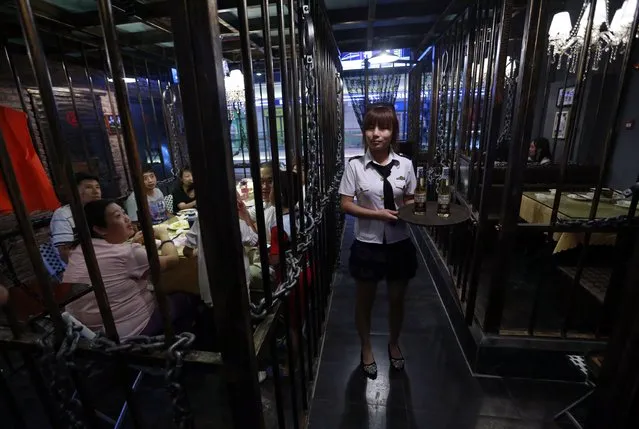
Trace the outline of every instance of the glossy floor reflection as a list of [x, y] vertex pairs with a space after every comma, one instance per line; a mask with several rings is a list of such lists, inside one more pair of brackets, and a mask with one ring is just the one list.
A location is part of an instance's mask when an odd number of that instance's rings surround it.
[[416, 278], [412, 281], [407, 295], [404, 329], [400, 343], [407, 362], [404, 373], [390, 372], [387, 351], [387, 295], [384, 284], [379, 285], [372, 321], [373, 346], [378, 368], [377, 380], [367, 380], [358, 369], [360, 346], [353, 320], [355, 284], [349, 276], [347, 264], [352, 237], [352, 219], [348, 219], [344, 240], [341, 266], [336, 279], [322, 356], [310, 414], [309, 429], [480, 429], [557, 428], [551, 417], [584, 391], [584, 385], [494, 378], [476, 378], [472, 376], [447, 320], [446, 315], [425, 266], [421, 264]]

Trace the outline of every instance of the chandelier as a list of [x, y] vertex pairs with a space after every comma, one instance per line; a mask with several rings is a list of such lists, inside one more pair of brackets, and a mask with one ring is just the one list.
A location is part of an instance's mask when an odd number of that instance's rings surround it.
[[227, 106], [229, 117], [229, 119], [232, 119], [234, 113], [243, 110], [245, 102], [245, 93], [244, 78], [242, 72], [237, 69], [230, 71], [229, 75], [225, 77], [225, 89]]
[[[608, 0], [586, 0], [583, 4], [574, 28], [572, 24], [569, 12], [565, 11], [555, 14], [552, 19], [548, 34], [549, 39], [548, 54], [557, 65], [557, 69], [561, 69], [564, 60], [569, 71], [573, 73], [576, 71], [577, 60], [585, 46], [589, 47], [588, 58], [592, 70], [598, 70], [604, 53], [609, 53], [609, 62], [615, 61], [618, 53], [623, 51], [627, 46], [631, 37], [631, 32], [638, 0], [625, 0], [621, 8], [616, 11], [611, 22], [608, 21]], [[593, 2], [595, 6], [591, 34], [589, 43], [585, 40], [587, 27]]]

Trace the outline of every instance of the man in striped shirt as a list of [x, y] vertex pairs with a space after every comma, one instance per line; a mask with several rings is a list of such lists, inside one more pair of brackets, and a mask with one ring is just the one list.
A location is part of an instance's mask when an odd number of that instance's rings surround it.
[[[51, 218], [50, 231], [51, 241], [58, 251], [62, 260], [66, 263], [68, 262], [68, 257], [72, 244], [76, 238], [75, 225], [70, 206], [64, 205], [56, 210]], [[102, 196], [101, 189], [98, 178], [92, 175], [82, 172], [75, 173], [75, 182], [78, 188], [81, 201], [83, 205], [91, 201], [99, 200]]]

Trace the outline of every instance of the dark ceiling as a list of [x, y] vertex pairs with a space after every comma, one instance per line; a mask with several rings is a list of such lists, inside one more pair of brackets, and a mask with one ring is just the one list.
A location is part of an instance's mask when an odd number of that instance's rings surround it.
[[330, 21], [339, 47], [342, 52], [353, 52], [371, 50], [410, 48], [419, 51], [425, 48], [424, 39], [436, 24], [442, 29], [455, 15], [456, 9], [450, 4], [467, 4], [468, 2], [449, 0], [325, 0]]
[[[393, 48], [413, 48], [417, 52], [425, 48], [425, 35], [433, 36], [435, 28], [444, 28], [456, 11], [454, 5], [466, 5], [469, 1], [451, 0], [325, 0], [327, 11], [340, 51], [344, 52]], [[103, 44], [96, 0], [30, 0], [45, 49], [49, 55], [63, 54], [72, 58], [79, 57], [81, 43], [92, 61], [102, 61]], [[133, 61], [144, 59], [167, 66], [174, 65], [173, 42], [170, 15], [170, 0], [112, 0], [120, 42], [126, 60]], [[239, 22], [236, 5], [238, 0], [218, 0], [220, 32], [226, 57], [233, 62], [240, 60]], [[12, 49], [25, 49], [14, 1], [0, 0], [0, 22], [2, 34]], [[247, 0], [249, 23], [254, 59], [260, 59], [263, 45], [262, 22], [260, 10], [261, 0]], [[275, 3], [270, 7], [273, 47], [277, 58], [277, 30]]]

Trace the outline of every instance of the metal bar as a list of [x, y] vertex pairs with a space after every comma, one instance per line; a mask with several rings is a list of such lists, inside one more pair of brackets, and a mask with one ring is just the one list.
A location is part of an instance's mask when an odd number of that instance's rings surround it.
[[[510, 36], [512, 11], [513, 7], [512, 0], [505, 0], [500, 15], [501, 21], [496, 47], [497, 56], [491, 92], [492, 108], [487, 136], [485, 137], [488, 142], [496, 142], [499, 132], [503, 108], [504, 79], [508, 44]], [[479, 209], [479, 222], [476, 240], [474, 247], [476, 253], [482, 248], [487, 223], [488, 209], [487, 196], [492, 184], [494, 164], [497, 149], [495, 144], [488, 144], [486, 152]], [[475, 264], [471, 269], [472, 276], [477, 279], [480, 268], [479, 255], [476, 255]], [[469, 300], [469, 304], [473, 309], [476, 299], [477, 288], [473, 287]], [[496, 28], [497, 11], [493, 10], [493, 29]], [[469, 324], [473, 322], [467, 318], [466, 322]], [[486, 329], [488, 325], [483, 325]]]
[[[108, 137], [108, 133], [106, 127], [103, 117], [100, 117], [99, 113], [101, 110], [101, 106], [98, 106], [93, 80], [89, 68], [85, 50], [83, 46], [80, 46], [81, 52], [81, 56], [83, 60], [85, 77], [89, 85], [89, 88], [95, 115], [95, 119], [102, 133], [102, 138], [106, 153], [107, 161], [111, 175], [111, 181], [117, 177], [118, 178], [112, 154], [112, 151]], [[118, 192], [119, 190], [119, 182], [118, 185]]]
[[[278, 419], [278, 429], [284, 429], [287, 427], [284, 408], [284, 399], [282, 393], [282, 385], [279, 364], [277, 351], [278, 349], [277, 339], [275, 335], [270, 335], [271, 366], [273, 371], [273, 381], [275, 393], [275, 402]], [[265, 38], [265, 54], [266, 52], [266, 42], [267, 38]], [[263, 3], [268, 3], [268, 0], [262, 0]], [[266, 15], [267, 19], [270, 16]]]
[[[149, 78], [150, 74], [148, 62], [145, 58], [144, 64], [145, 64], [146, 81], [148, 93], [149, 98], [151, 102], [151, 109], [153, 117], [153, 122], [155, 130], [157, 141], [157, 145], [161, 164], [165, 179], [167, 178], [165, 161], [162, 146], [161, 132], [160, 129], [157, 116], [157, 111], [155, 107], [155, 101]], [[158, 86], [158, 92], [162, 93], [160, 86]], [[138, 82], [136, 77], [136, 83]], [[167, 141], [167, 147], [168, 145], [168, 139]], [[173, 164], [171, 167], [174, 168]]]
[[[261, 0], [261, 14], [263, 22], [264, 44], [264, 55], [266, 79], [267, 83], [266, 87], [267, 93], [271, 157], [271, 162], [273, 174], [273, 188], [279, 192], [281, 188], [280, 176], [279, 148], [279, 142], [277, 128], [277, 115], [275, 95], [275, 81], [273, 61], [270, 18], [269, 11], [269, 0]], [[278, 243], [284, 243], [283, 207], [280, 196], [276, 194], [275, 202], [276, 214], [276, 222], [278, 234]], [[280, 279], [286, 278], [286, 259], [280, 256]]]
[[[313, 381], [314, 377], [314, 371], [313, 356], [315, 356], [314, 350], [317, 346], [317, 334], [315, 331], [315, 326], [314, 319], [316, 315], [314, 294], [309, 290], [313, 285], [312, 281], [308, 279], [304, 270], [302, 275], [304, 294], [308, 303], [305, 307], [307, 315], [306, 325], [308, 329], [307, 336], [307, 364], [309, 371], [309, 381]], [[312, 79], [313, 76], [308, 77], [306, 69], [304, 65], [308, 60], [313, 61], [313, 55], [306, 56], [307, 48], [304, 33], [300, 30], [302, 34], [299, 39], [299, 47], [302, 58], [300, 70], [300, 80], [303, 84], [301, 92], [301, 121], [308, 121], [307, 101], [308, 103], [306, 84], [308, 78]], [[303, 162], [302, 167], [297, 169], [300, 173], [300, 181], [303, 175], [301, 197], [309, 195], [308, 181], [309, 163], [309, 124], [305, 122], [305, 125], [302, 129], [301, 143], [303, 150]], [[298, 21], [302, 27], [308, 25], [307, 18], [304, 12], [305, 5], [301, 5], [298, 9]], [[311, 266], [309, 259], [309, 250], [302, 255], [303, 267]], [[300, 205], [305, 209], [307, 206], [306, 198], [300, 198]], [[303, 215], [300, 217], [305, 220]], [[301, 223], [302, 231], [304, 228]]]
[[[537, 99], [538, 81], [540, 74], [539, 65], [544, 54], [545, 34], [539, 29], [546, 28], [549, 2], [545, 0], [535, 0], [528, 3], [526, 14], [526, 24], [522, 41], [521, 62], [517, 85], [520, 89], [516, 98], [517, 113], [514, 117], [512, 146], [509, 152], [508, 169], [506, 174], [500, 222], [502, 226], [500, 235], [499, 256], [502, 266], [509, 267], [512, 255], [512, 249], [515, 242], [523, 182], [523, 177], [534, 116], [533, 113]], [[490, 305], [487, 314], [486, 321], [492, 331], [497, 331], [500, 324], [505, 297], [505, 284], [508, 273], [504, 270], [497, 270], [491, 279]]]
[[[253, 81], [253, 70], [246, 0], [241, 0], [238, 4], [238, 13], [242, 58], [242, 65], [244, 72], [245, 104], [246, 117], [248, 132], [248, 143], [251, 174], [254, 184], [254, 189], [261, 190], [259, 143], [259, 137], [257, 125], [257, 116], [255, 102], [255, 93]], [[264, 214], [264, 203], [261, 192], [254, 192], [256, 215], [256, 220], [258, 228], [259, 247], [263, 289], [267, 305], [272, 305], [272, 293], [270, 281], [269, 262], [266, 235], [266, 230]], [[284, 254], [281, 250], [281, 260]]]
[[[576, 139], [576, 131], [579, 113], [570, 114], [566, 124], [567, 136], [564, 147], [559, 180], [556, 186], [556, 192], [553, 204], [550, 223], [555, 224], [557, 220], [559, 206], [564, 185], [566, 179], [569, 156]], [[582, 92], [585, 88], [585, 80], [590, 49], [590, 43], [593, 26], [594, 16], [595, 10], [594, 3], [591, 3], [584, 39], [584, 44], [579, 55], [579, 60], [577, 69], [575, 90], [573, 100], [574, 111], [579, 112], [583, 103], [581, 102]]]
[[223, 358], [229, 405], [234, 427], [263, 429], [262, 403], [257, 377], [257, 364], [252, 330], [249, 315], [249, 300], [243, 263], [243, 250], [240, 245], [239, 221], [236, 208], [236, 192], [233, 183], [233, 164], [224, 85], [223, 52], [216, 18], [218, 14], [216, 2], [205, 0], [182, 0], [173, 4], [171, 20], [174, 34], [188, 147], [196, 184], [196, 192], [201, 189], [198, 205], [201, 224], [202, 242], [215, 310], [216, 327]]
[[133, 188], [139, 213], [138, 217], [143, 235], [150, 268], [151, 277], [158, 306], [162, 316], [167, 345], [172, 343], [174, 336], [166, 293], [161, 282], [159, 258], [155, 242], [149, 210], [148, 200], [144, 191], [137, 144], [129, 102], [121, 53], [118, 46], [117, 31], [114, 22], [111, 0], [98, 0], [98, 6], [108, 61], [116, 94], [116, 100], [121, 121], [126, 153], [133, 184]]
[[[77, 108], [77, 104], [73, 87], [72, 79], [70, 75], [64, 58], [64, 52], [62, 53], [60, 61], [65, 78], [69, 91], [73, 114], [75, 115], [80, 133], [80, 138], [82, 142], [82, 147], [89, 170], [90, 173], [99, 176], [99, 168], [97, 172], [92, 169], [91, 158], [91, 154], [89, 150], [90, 146], [86, 138], [86, 134]], [[61, 38], [58, 36], [58, 43], [60, 51], [63, 52]]]
[[[300, 106], [299, 69], [301, 65], [298, 58], [298, 46], [296, 36], [297, 29], [295, 25], [296, 17], [300, 17], [301, 7], [296, 8], [293, 0], [289, 0], [287, 6], [289, 13], [289, 29], [291, 44], [292, 85], [293, 105], [294, 135], [293, 146], [295, 153], [294, 161], [295, 165], [287, 163], [287, 170], [293, 171], [297, 167], [297, 183], [293, 184], [292, 190], [299, 198], [299, 231], [305, 231], [305, 207], [302, 195], [303, 184], [302, 179], [303, 172], [302, 157], [301, 117]], [[306, 381], [306, 371], [304, 363], [304, 341], [302, 328], [305, 312], [301, 309], [302, 295], [302, 289], [308, 290], [306, 282], [306, 267], [302, 267], [301, 279], [296, 283], [296, 315], [298, 319], [298, 340], [299, 346], [302, 406], [305, 411], [309, 409]], [[296, 236], [292, 243], [295, 252], [298, 241]], [[293, 214], [290, 218], [293, 222], [296, 207], [291, 207]]]
[[439, 51], [439, 47], [433, 46], [432, 53], [432, 71], [431, 78], [432, 86], [430, 94], [430, 124], [428, 132], [428, 145], [427, 149], [428, 153], [427, 162], [431, 165], [433, 164], [435, 149], [436, 151], [437, 139], [437, 121], [439, 110], [438, 96], [435, 95], [439, 93], [440, 75], [439, 70], [440, 66], [436, 56]]
[[[37, 146], [37, 136], [29, 114], [29, 110], [24, 97], [24, 91], [21, 80], [14, 66], [12, 57], [5, 42], [3, 48], [5, 57], [13, 78], [20, 102], [21, 107], [27, 118], [27, 125], [29, 133], [34, 148], [38, 153]], [[47, 155], [47, 163], [49, 167], [49, 170], [55, 182], [55, 173], [54, 169], [51, 165], [51, 160]], [[34, 108], [33, 111], [34, 119], [36, 118], [37, 112]], [[43, 154], [37, 154], [41, 157]]]
[[[260, 108], [262, 128], [262, 134], [264, 142], [264, 162], [268, 162], [268, 141], [267, 137], [266, 124], [264, 108], [264, 102], [262, 86], [263, 82], [262, 76], [258, 76], [260, 77], [258, 85], [259, 89], [260, 97]], [[260, 161], [262, 161], [261, 158], [260, 156]]]
[[[284, 16], [284, 0], [277, 0], [276, 5], [278, 16], [278, 32], [280, 59], [281, 86], [283, 105], [283, 109], [284, 141], [287, 171], [286, 169], [287, 181], [291, 190], [293, 189], [292, 182], [292, 178], [293, 156], [292, 152], [295, 142], [294, 143], [290, 122], [292, 113], [289, 104], [292, 98], [290, 92], [290, 82], [287, 68], [288, 60], [285, 33], [286, 26]], [[290, 239], [292, 248], [296, 248], [297, 242], [297, 228], [294, 214], [290, 217], [290, 227], [291, 235]], [[292, 204], [292, 195], [288, 202], [289, 209], [294, 210], [294, 204]]]
[[[104, 76], [105, 88], [111, 111], [111, 113], [116, 121], [116, 135], [118, 143], [118, 147], [123, 164], [127, 186], [127, 191], [132, 191], [133, 187], [132, 188], [131, 170], [126, 168], [127, 162], [126, 152], [124, 146], [122, 134], [121, 121], [118, 123], [117, 118], [121, 117], [115, 106], [110, 88], [109, 81], [109, 74], [104, 70]], [[108, 69], [109, 67], [109, 60], [105, 55], [105, 64]]]
[[[141, 120], [143, 127], [144, 137], [147, 151], [149, 159], [144, 162], [153, 164], [154, 160], [154, 152], [149, 135], [145, 112], [142, 99], [141, 92], [141, 88], [139, 83], [137, 71], [134, 60], [133, 65], [133, 75], [135, 80], [135, 84], [137, 96], [138, 105], [140, 110]], [[163, 165], [163, 178], [166, 178], [166, 172], [164, 169]], [[128, 102], [128, 88], [126, 89], [127, 97]], [[116, 88], [116, 100], [117, 98], [117, 86]], [[114, 86], [115, 84], [115, 76], [114, 78]], [[125, 78], [123, 77], [123, 83]], [[125, 89], [126, 87], [126, 81], [125, 83]], [[126, 137], [125, 140], [126, 143]]]
[[[87, 267], [107, 336], [113, 339], [118, 339], [117, 332], [92, 244], [77, 186], [69, 186], [73, 181], [73, 169], [60, 124], [58, 112], [46, 58], [38, 35], [29, 0], [16, 0], [19, 11], [20, 20], [29, 56], [39, 89], [43, 105], [51, 133], [54, 150], [61, 169], [65, 173], [67, 188], [71, 196], [71, 208]], [[39, 253], [31, 225], [19, 192], [18, 185], [10, 165], [10, 160], [3, 143], [3, 161], [7, 163], [3, 168], [3, 176], [13, 176], [10, 178], [4, 177], [7, 189], [12, 188], [10, 192], [23, 237], [44, 296], [47, 307], [56, 326], [56, 334], [59, 338], [65, 333], [65, 326], [53, 296], [50, 282]]]

